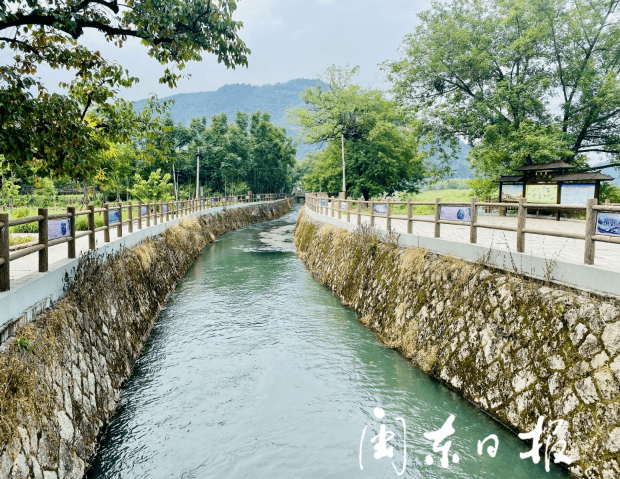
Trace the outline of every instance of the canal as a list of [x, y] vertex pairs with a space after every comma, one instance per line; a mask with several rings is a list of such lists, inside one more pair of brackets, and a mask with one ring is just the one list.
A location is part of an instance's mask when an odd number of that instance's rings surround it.
[[[88, 478], [251, 478], [256, 479], [297, 478], [396, 478], [406, 465], [402, 478], [504, 478], [521, 479], [569, 477], [565, 472], [551, 465], [550, 473], [545, 471], [543, 446], [539, 465], [518, 456], [531, 448], [449, 389], [422, 373], [393, 351], [379, 344], [373, 334], [358, 322], [354, 313], [314, 280], [294, 254], [293, 233], [297, 209], [280, 219], [228, 233], [206, 248], [180, 282], [155, 327], [123, 395], [117, 413], [106, 433]], [[438, 446], [451, 442], [448, 468], [441, 468], [442, 452], [433, 452], [433, 442], [423, 435], [440, 429], [451, 414], [455, 432]], [[477, 443], [493, 433], [500, 440], [496, 457], [490, 457], [486, 450], [478, 456]], [[373, 458], [381, 424], [385, 424], [387, 453], [392, 446], [394, 457]], [[381, 421], [374, 415], [380, 407], [386, 415]], [[427, 456], [433, 457], [433, 465], [427, 465]]]

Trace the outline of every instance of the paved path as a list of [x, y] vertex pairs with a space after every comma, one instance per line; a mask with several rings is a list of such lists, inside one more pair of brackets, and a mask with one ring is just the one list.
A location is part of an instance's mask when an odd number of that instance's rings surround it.
[[[583, 264], [584, 256], [584, 241], [571, 239], [531, 234], [525, 234], [525, 254], [544, 258], [550, 261], [557, 260], [572, 263]], [[478, 228], [478, 244], [486, 247], [516, 252], [516, 232], [502, 231], [483, 228]], [[526, 222], [526, 228], [581, 234], [585, 234], [585, 222], [581, 220], [567, 220], [559, 221], [527, 217]], [[613, 271], [620, 271], [620, 245], [595, 242], [595, 259], [594, 266]], [[457, 242], [469, 242], [469, 226], [459, 226], [442, 224], [440, 238]], [[504, 217], [495, 215], [483, 215], [479, 213], [478, 222], [483, 224], [517, 227], [517, 218], [508, 216]], [[414, 235], [429, 237], [434, 237], [434, 223], [414, 222], [411, 229]], [[392, 218], [392, 229], [399, 233], [407, 233], [406, 220]], [[375, 217], [375, 227], [386, 230], [386, 218]], [[353, 224], [357, 221], [356, 214], [351, 213], [350, 220]], [[362, 214], [362, 223], [368, 223], [370, 217]], [[418, 218], [432, 218], [434, 216], [419, 216]], [[342, 220], [346, 222], [346, 215], [342, 214]], [[337, 210], [334, 217], [337, 218]]]

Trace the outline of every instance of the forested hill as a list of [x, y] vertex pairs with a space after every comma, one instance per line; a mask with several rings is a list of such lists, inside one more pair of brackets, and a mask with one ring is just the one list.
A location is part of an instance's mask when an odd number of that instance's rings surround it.
[[[187, 126], [193, 117], [205, 117], [209, 119], [214, 115], [224, 112], [228, 115], [229, 121], [233, 120], [237, 111], [242, 111], [250, 113], [260, 110], [269, 112], [273, 123], [286, 128], [288, 134], [297, 138], [297, 128], [293, 125], [287, 124], [286, 109], [292, 106], [297, 106], [302, 104], [299, 94], [309, 87], [313, 87], [319, 84], [328, 89], [326, 84], [317, 79], [297, 79], [286, 82], [270, 85], [256, 86], [245, 84], [239, 84], [225, 85], [216, 91], [178, 94], [163, 99], [174, 99], [176, 103], [170, 108], [174, 121], [179, 121]], [[308, 147], [302, 144], [298, 156], [302, 159]], [[142, 100], [133, 105], [140, 110], [146, 101]]]

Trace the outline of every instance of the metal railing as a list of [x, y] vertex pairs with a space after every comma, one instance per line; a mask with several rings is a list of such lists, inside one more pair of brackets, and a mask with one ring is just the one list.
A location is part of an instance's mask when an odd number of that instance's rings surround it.
[[[356, 215], [356, 223], [360, 226], [363, 216], [368, 217], [370, 226], [375, 227], [375, 217], [386, 218], [386, 229], [391, 231], [391, 222], [395, 219], [406, 221], [408, 234], [412, 234], [412, 226], [414, 222], [434, 223], [434, 238], [440, 238], [442, 224], [468, 226], [470, 234], [470, 243], [477, 243], [478, 228], [515, 232], [517, 252], [521, 253], [525, 252], [525, 234], [543, 235], [585, 241], [584, 254], [584, 264], [594, 265], [595, 242], [620, 244], [620, 236], [597, 233], [597, 219], [599, 213], [620, 213], [620, 207], [609, 203], [599, 205], [597, 199], [589, 199], [586, 206], [582, 205], [542, 204], [529, 203], [523, 198], [513, 205], [498, 202], [482, 201], [475, 197], [469, 202], [442, 202], [440, 197], [433, 202], [396, 201], [386, 200], [357, 200], [332, 198], [316, 193], [306, 195], [306, 207], [319, 214], [333, 217], [337, 214], [338, 219], [342, 220], [342, 216], [346, 213], [346, 221], [350, 223], [352, 214]], [[585, 216], [585, 234], [530, 228], [526, 227], [527, 209], [543, 209], [557, 212], [566, 211], [583, 211]], [[478, 208], [505, 208], [508, 206], [517, 209], [517, 227], [501, 225], [484, 224], [478, 221]], [[417, 206], [434, 206], [434, 216], [426, 218], [413, 215], [413, 208]], [[448, 219], [442, 216], [442, 208], [462, 209], [462, 215], [456, 219]], [[393, 214], [392, 207], [406, 205], [406, 214]]]
[[[253, 203], [280, 199], [290, 196], [284, 193], [270, 194], [253, 194], [222, 197], [203, 197], [185, 200], [127, 203], [118, 202], [115, 206], [105, 202], [102, 208], [97, 208], [93, 205], [88, 205], [84, 211], [77, 211], [75, 206], [68, 207], [66, 212], [50, 214], [47, 208], [39, 208], [37, 216], [10, 220], [7, 213], [0, 214], [0, 291], [10, 291], [10, 262], [38, 252], [38, 272], [47, 272], [49, 267], [49, 248], [64, 243], [68, 245], [67, 258], [76, 258], [76, 240], [88, 235], [90, 251], [96, 248], [96, 232], [104, 231], [104, 242], [110, 242], [110, 231], [116, 227], [118, 237], [123, 237], [123, 226], [127, 224], [130, 235], [136, 226], [138, 230], [162, 223], [194, 213], [216, 207], [223, 207], [243, 203]], [[14, 252], [9, 251], [10, 227], [37, 222], [38, 243]], [[88, 230], [76, 231], [76, 221], [79, 216], [87, 216]], [[103, 226], [96, 227], [95, 215], [103, 214]]]

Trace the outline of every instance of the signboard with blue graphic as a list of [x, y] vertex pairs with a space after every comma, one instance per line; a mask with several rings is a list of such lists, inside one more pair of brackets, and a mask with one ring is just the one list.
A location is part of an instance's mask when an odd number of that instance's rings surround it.
[[523, 185], [517, 184], [502, 184], [502, 195], [501, 202], [518, 202], [523, 196]]
[[59, 220], [52, 220], [48, 221], [48, 240], [51, 240], [60, 238], [65, 237], [70, 235], [70, 219], [61, 219]]
[[599, 213], [597, 219], [597, 223], [596, 232], [597, 234], [613, 236], [620, 236], [620, 213]]
[[460, 221], [467, 222], [471, 221], [471, 207], [464, 207], [440, 206], [440, 220]]
[[112, 210], [114, 211], [109, 211], [108, 215], [109, 224], [120, 222], [120, 211], [118, 210]]
[[141, 206], [141, 214], [142, 216], [146, 216], [148, 213], [148, 207], [146, 206]]
[[347, 210], [347, 202], [340, 202], [340, 209], [345, 210]]
[[374, 213], [379, 214], [387, 214], [387, 204], [375, 204], [374, 207]]
[[165, 204], [163, 206], [163, 212], [166, 213], [168, 212], [168, 206], [169, 205]]
[[595, 184], [561, 184], [561, 204], [576, 205], [586, 205], [588, 199], [592, 199], [595, 198]]
[[321, 200], [321, 205], [322, 207], [326, 207], [327, 205], [327, 201], [325, 200]]

